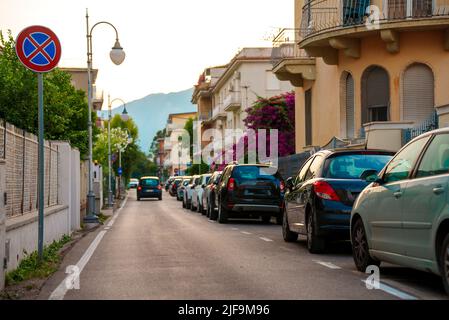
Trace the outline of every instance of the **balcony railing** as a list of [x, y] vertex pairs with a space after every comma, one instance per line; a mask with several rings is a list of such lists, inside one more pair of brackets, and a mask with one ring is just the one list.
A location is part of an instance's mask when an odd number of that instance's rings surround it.
[[241, 97], [240, 92], [239, 92], [233, 91], [235, 92], [230, 92], [225, 98], [223, 102], [224, 110], [227, 111], [232, 111], [232, 110], [241, 106]]
[[302, 33], [301, 29], [285, 28], [280, 30], [278, 34], [273, 37], [272, 42], [273, 47], [272, 50], [271, 62], [273, 66], [277, 65], [280, 61], [284, 59], [303, 58], [309, 58], [305, 50], [298, 48], [297, 44], [300, 40]]
[[311, 0], [303, 6], [302, 11], [301, 38], [304, 38], [324, 30], [336, 28], [364, 25], [370, 15], [375, 16], [376, 10], [378, 7], [379, 23], [391, 21], [411, 19], [419, 19], [436, 17], [449, 16], [449, 0], [387, 0], [383, 1], [377, 0]]
[[405, 129], [404, 132], [404, 142], [406, 143], [426, 132], [437, 129], [439, 127], [438, 116], [435, 110], [429, 117], [429, 118], [424, 121], [417, 126], [409, 129]]

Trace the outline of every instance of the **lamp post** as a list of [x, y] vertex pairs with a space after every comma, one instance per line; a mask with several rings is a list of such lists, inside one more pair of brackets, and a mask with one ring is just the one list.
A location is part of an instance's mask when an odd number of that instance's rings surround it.
[[124, 152], [129, 144], [131, 144], [133, 140], [128, 130], [126, 128], [125, 130], [127, 133], [128, 138], [124, 144], [117, 144], [116, 146], [119, 151], [119, 169], [121, 172], [119, 172], [119, 183], [118, 196], [120, 199], [121, 195], [121, 186], [122, 178], [121, 180], [122, 175], [122, 163], [121, 156], [122, 152]]
[[112, 162], [111, 143], [111, 139], [110, 128], [112, 117], [112, 106], [113, 102], [118, 101], [122, 103], [125, 107], [126, 104], [122, 99], [118, 98], [116, 98], [111, 101], [110, 102], [110, 97], [108, 94], [108, 107], [109, 113], [108, 120], [109, 118], [108, 125], [108, 166], [109, 170], [108, 175], [108, 206], [111, 207], [113, 206], [113, 201], [112, 180]]
[[88, 145], [89, 149], [89, 158], [88, 156], [89, 166], [87, 204], [87, 214], [83, 221], [87, 223], [98, 223], [98, 218], [95, 214], [95, 195], [93, 191], [93, 185], [92, 140], [92, 90], [92, 37], [92, 32], [95, 27], [101, 24], [106, 24], [110, 26], [114, 29], [116, 36], [116, 40], [110, 52], [110, 58], [114, 64], [119, 65], [125, 60], [125, 53], [119, 42], [118, 33], [116, 28], [111, 23], [104, 21], [99, 22], [93, 25], [91, 29], [89, 26], [89, 18], [88, 11], [86, 8], [86, 27], [87, 49], [87, 61], [88, 83], [88, 133], [89, 141]]

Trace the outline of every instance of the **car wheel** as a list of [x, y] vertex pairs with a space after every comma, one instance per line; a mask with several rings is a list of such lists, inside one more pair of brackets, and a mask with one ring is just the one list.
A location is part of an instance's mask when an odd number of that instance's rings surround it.
[[182, 207], [185, 208], [186, 208], [185, 196], [182, 201]]
[[379, 266], [380, 262], [374, 259], [370, 256], [368, 243], [367, 241], [366, 234], [362, 220], [358, 219], [354, 224], [354, 227], [352, 228], [351, 237], [353, 256], [354, 261], [357, 269], [362, 272], [365, 272], [367, 267], [371, 265]]
[[310, 253], [321, 253], [325, 248], [325, 239], [322, 238], [316, 235], [315, 222], [314, 214], [315, 213], [311, 212], [308, 217], [307, 222], [307, 246]]
[[441, 263], [440, 263], [442, 279], [443, 279], [443, 285], [448, 295], [449, 293], [449, 234], [447, 234], [444, 240], [442, 245], [440, 259]]
[[160, 202], [162, 200], [162, 196], [159, 196], [158, 199]]
[[206, 217], [209, 218], [210, 216], [210, 207], [208, 203], [206, 205]]
[[140, 201], [140, 197], [137, 197], [137, 201]]
[[217, 219], [220, 224], [222, 224], [227, 223], [228, 219], [228, 213], [226, 209], [225, 210], [221, 204], [219, 204], [218, 209], [218, 215]]
[[192, 211], [196, 211], [196, 207], [194, 207], [193, 201], [191, 201], [190, 206], [190, 210]]
[[276, 216], [276, 224], [278, 225], [282, 225], [283, 223], [283, 216], [282, 211], [280, 214], [279, 212]]
[[285, 242], [293, 242], [297, 241], [298, 237], [298, 234], [290, 230], [288, 222], [287, 212], [284, 210], [283, 216], [282, 231], [283, 238]]
[[216, 212], [215, 208], [210, 205], [209, 206], [209, 211], [210, 209], [209, 218], [211, 220], [216, 221], [218, 217], [217, 210]]

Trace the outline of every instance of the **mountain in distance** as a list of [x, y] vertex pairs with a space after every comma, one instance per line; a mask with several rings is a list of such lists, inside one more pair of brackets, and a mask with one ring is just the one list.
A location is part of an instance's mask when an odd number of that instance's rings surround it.
[[[126, 103], [126, 107], [128, 114], [135, 122], [139, 131], [139, 139], [138, 144], [143, 152], [148, 153], [152, 141], [157, 131], [165, 128], [167, 121], [168, 115], [172, 113], [195, 112], [197, 107], [190, 103], [193, 91], [193, 88], [178, 92], [150, 94], [143, 98]], [[112, 115], [121, 114], [123, 110], [123, 105], [112, 109]], [[101, 114], [102, 118], [107, 119], [108, 110], [102, 110]]]

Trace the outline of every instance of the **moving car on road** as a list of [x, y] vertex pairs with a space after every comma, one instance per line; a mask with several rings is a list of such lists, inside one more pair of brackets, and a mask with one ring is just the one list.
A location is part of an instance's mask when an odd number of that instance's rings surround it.
[[130, 189], [134, 188], [138, 188], [137, 187], [139, 183], [139, 179], [133, 178], [131, 178], [129, 182], [128, 186]]
[[445, 128], [426, 133], [416, 138], [402, 148], [378, 175], [372, 174], [365, 179], [372, 184], [363, 190], [354, 205], [351, 215], [351, 237], [354, 261], [358, 270], [365, 272], [368, 265], [380, 265], [380, 260], [425, 271], [430, 271], [441, 276], [447, 293], [449, 294], [449, 192], [449, 129]]
[[137, 188], [137, 200], [140, 201], [140, 199], [145, 198], [158, 198], [158, 200], [162, 200], [162, 188], [160, 184], [160, 181], [158, 177], [153, 177], [149, 176], [147, 177], [141, 177], [139, 180], [139, 184]]
[[210, 178], [206, 186], [205, 185], [204, 191], [202, 197], [203, 210], [206, 212], [206, 216], [210, 218], [211, 220], [215, 220], [217, 219], [217, 215], [216, 211], [217, 207], [215, 201], [215, 191], [221, 177], [221, 171], [215, 171]]
[[211, 176], [211, 174], [202, 174], [198, 183], [193, 190], [192, 197], [192, 204], [191, 206], [192, 210], [196, 209], [196, 210], [204, 215], [206, 213], [203, 206], [203, 197], [204, 189], [206, 186]]
[[387, 151], [367, 150], [324, 150], [314, 154], [302, 166], [297, 176], [286, 180], [287, 189], [284, 200], [284, 208], [282, 228], [283, 237], [286, 242], [296, 241], [299, 234], [307, 235], [307, 248], [312, 253], [318, 253], [324, 251], [327, 240], [349, 240], [350, 236], [349, 227], [351, 210], [354, 202], [358, 195], [368, 184], [365, 180], [366, 176], [380, 171], [395, 153]]
[[225, 167], [217, 189], [215, 199], [218, 206], [218, 214], [217, 219], [219, 223], [226, 223], [229, 218], [261, 218], [263, 222], [268, 223], [272, 216], [276, 216], [278, 224], [281, 220], [281, 210], [283, 203], [283, 199], [285, 186], [281, 176], [274, 167], [262, 164], [232, 164]]

